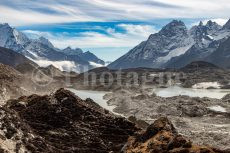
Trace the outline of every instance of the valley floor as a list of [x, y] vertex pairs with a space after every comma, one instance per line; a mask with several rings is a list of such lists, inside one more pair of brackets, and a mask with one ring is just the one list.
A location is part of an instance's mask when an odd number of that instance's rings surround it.
[[193, 140], [197, 144], [207, 145], [211, 145], [215, 147], [225, 149], [230, 147], [230, 98], [227, 96], [221, 99], [203, 98], [184, 96], [178, 96], [165, 98], [157, 96], [155, 93], [149, 92], [153, 90], [146, 89], [142, 90], [128, 90], [125, 89], [121, 90], [116, 90], [112, 93], [107, 94], [103, 97], [108, 100], [108, 104], [118, 106], [113, 110], [117, 113], [123, 114], [125, 116], [134, 119], [142, 125], [144, 121], [150, 124], [154, 122], [158, 118], [162, 116], [167, 116], [174, 124], [180, 133], [185, 136]]

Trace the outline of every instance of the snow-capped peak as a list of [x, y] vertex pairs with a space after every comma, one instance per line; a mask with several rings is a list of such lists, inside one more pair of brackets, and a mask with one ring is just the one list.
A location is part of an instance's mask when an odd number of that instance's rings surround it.
[[188, 30], [184, 23], [182, 21], [174, 20], [168, 24], [161, 29], [158, 33], [151, 34], [148, 40], [141, 43], [132, 49], [126, 54], [111, 64], [107, 67], [114, 69], [126, 68], [141, 67], [149, 67], [153, 68], [166, 67], [171, 64], [178, 63], [178, 66], [180, 66], [192, 59], [197, 57], [201, 58], [213, 52], [218, 46], [221, 39], [226, 38], [230, 36], [230, 19], [224, 27], [228, 30], [222, 30], [222, 27], [215, 22], [209, 20], [206, 25], [202, 22]]
[[19, 52], [25, 47], [25, 45], [29, 43], [30, 41], [27, 37], [27, 36], [22, 33], [18, 31], [14, 28], [10, 27], [9, 24], [5, 23], [6, 24], [0, 24], [0, 46], [7, 48], [9, 48]]
[[76, 70], [81, 69], [87, 67], [91, 68], [93, 66], [88, 62], [95, 62], [93, 63], [104, 65], [104, 61], [103, 61], [98, 58], [93, 54], [88, 53], [88, 51], [85, 55], [82, 50], [78, 48], [73, 49], [69, 47], [63, 50], [55, 48], [49, 40], [43, 37], [41, 37], [37, 39], [29, 39], [26, 35], [19, 31], [18, 31], [14, 28], [10, 27], [10, 25], [6, 23], [7, 24], [0, 24], [0, 46], [3, 47], [14, 50], [14, 51], [18, 52], [31, 59], [38, 63], [50, 63], [48, 64], [56, 63], [56, 65], [59, 65], [67, 62], [72, 64], [73, 62], [73, 65], [77, 65]]

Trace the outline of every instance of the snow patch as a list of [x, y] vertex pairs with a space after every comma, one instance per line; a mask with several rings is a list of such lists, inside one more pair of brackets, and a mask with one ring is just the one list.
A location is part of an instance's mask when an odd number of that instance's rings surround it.
[[213, 36], [209, 35], [206, 36], [209, 37], [212, 41], [214, 39]]
[[217, 112], [223, 112], [223, 113], [227, 112], [225, 108], [218, 105], [214, 106], [208, 107], [209, 109]]
[[[31, 55], [38, 59], [40, 58], [37, 54], [30, 50], [27, 50]], [[27, 56], [27, 58], [31, 59], [30, 58], [30, 57]]]
[[191, 48], [193, 44], [190, 44], [190, 45], [183, 47], [177, 48], [171, 51], [170, 51], [168, 55], [163, 57], [159, 57], [157, 60], [157, 62], [164, 63], [168, 61], [172, 58], [178, 56], [179, 56], [186, 53], [187, 50]]
[[89, 60], [90, 65], [94, 67], [104, 67], [104, 65], [100, 64], [90, 61]]
[[154, 77], [159, 75], [155, 73], [154, 73], [149, 74], [150, 77]]
[[213, 88], [220, 89], [221, 87], [221, 85], [217, 82], [201, 82], [203, 83], [198, 83], [192, 86], [192, 88], [197, 89], [206, 89], [212, 87]]

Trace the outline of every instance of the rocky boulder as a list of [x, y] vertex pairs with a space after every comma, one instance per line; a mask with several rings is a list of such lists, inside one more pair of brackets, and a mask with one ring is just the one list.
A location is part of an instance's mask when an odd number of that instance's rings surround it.
[[124, 153], [229, 153], [229, 150], [223, 151], [207, 146], [203, 146], [195, 145], [189, 140], [188, 140], [184, 137], [178, 133], [173, 125], [167, 118], [163, 117], [161, 117], [148, 127], [147, 130], [140, 133], [135, 136], [129, 138], [128, 142], [123, 150]]

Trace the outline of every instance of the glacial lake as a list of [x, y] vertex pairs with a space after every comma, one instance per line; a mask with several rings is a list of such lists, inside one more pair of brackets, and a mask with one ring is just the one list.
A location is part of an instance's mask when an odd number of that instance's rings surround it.
[[107, 100], [103, 99], [103, 96], [108, 93], [110, 92], [99, 91], [85, 90], [77, 90], [70, 88], [67, 89], [74, 93], [79, 97], [84, 100], [88, 98], [89, 98], [93, 100], [102, 107], [114, 113], [113, 110], [115, 108], [117, 107], [115, 106], [110, 106], [107, 104]]
[[153, 89], [157, 96], [164, 97], [170, 97], [182, 95], [186, 95], [192, 97], [202, 97], [200, 98], [206, 97], [220, 99], [224, 97], [226, 95], [230, 93], [230, 89], [198, 89], [188, 88], [184, 88], [177, 86], [170, 86], [172, 87], [164, 88], [157, 88]]
[[[230, 93], [230, 90], [228, 89], [198, 89], [188, 88], [184, 88], [177, 86], [170, 86], [172, 87], [164, 88], [156, 88], [152, 90], [158, 95], [156, 96], [166, 97], [170, 97], [182, 95], [185, 95], [193, 97], [207, 97], [220, 99], [224, 97], [226, 95]], [[67, 89], [71, 91], [74, 93], [79, 97], [82, 99], [90, 98], [93, 100], [102, 107], [114, 113], [114, 114], [121, 115], [114, 112], [113, 109], [117, 107], [115, 106], [110, 106], [107, 104], [107, 100], [103, 99], [103, 96], [110, 92], [101, 91], [83, 90], [77, 90], [70, 88]]]

